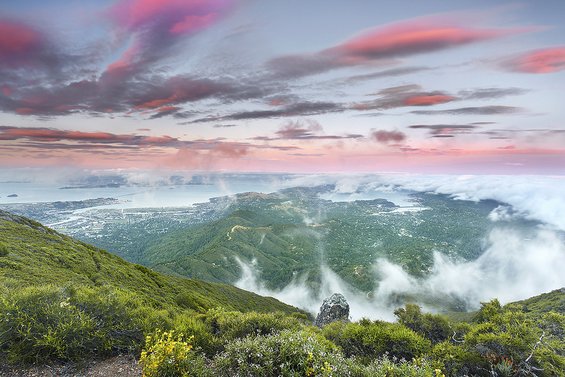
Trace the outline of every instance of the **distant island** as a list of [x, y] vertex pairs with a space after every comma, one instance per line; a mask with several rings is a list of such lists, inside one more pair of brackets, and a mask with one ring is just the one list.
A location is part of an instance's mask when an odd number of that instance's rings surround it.
[[108, 184], [90, 185], [69, 186], [60, 187], [59, 189], [64, 190], [75, 189], [79, 189], [100, 188], [118, 188], [122, 186], [122, 184], [118, 183], [106, 183]]

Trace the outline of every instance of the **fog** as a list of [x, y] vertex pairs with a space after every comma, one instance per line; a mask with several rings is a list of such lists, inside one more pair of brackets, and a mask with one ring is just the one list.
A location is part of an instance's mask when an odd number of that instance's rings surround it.
[[476, 201], [490, 199], [499, 201], [510, 205], [515, 214], [528, 219], [540, 221], [554, 228], [565, 231], [565, 176], [527, 176], [475, 175], [426, 175], [404, 174], [385, 174], [383, 175], [308, 175], [296, 177], [285, 183], [288, 187], [297, 186], [316, 186], [322, 184], [336, 184], [335, 193], [355, 195], [365, 192], [371, 192], [405, 190], [436, 193], [449, 195], [455, 199]]
[[434, 311], [438, 309], [425, 304], [434, 301], [457, 300], [465, 304], [467, 310], [474, 310], [480, 308], [480, 303], [496, 298], [505, 303], [522, 299], [565, 286], [565, 245], [560, 235], [553, 231], [544, 229], [537, 230], [532, 238], [524, 238], [519, 232], [508, 229], [495, 229], [488, 235], [488, 247], [478, 259], [471, 261], [456, 261], [448, 258], [439, 252], [435, 252], [433, 268], [427, 277], [418, 279], [412, 276], [400, 266], [383, 259], [376, 260], [373, 266], [373, 273], [377, 288], [372, 292], [361, 292], [348, 284], [322, 262], [320, 266], [321, 272], [321, 287], [319, 291], [315, 291], [306, 284], [306, 276], [295, 277], [292, 282], [282, 289], [274, 290], [267, 289], [260, 276], [260, 268], [255, 261], [247, 262], [237, 259], [242, 271], [242, 277], [234, 284], [243, 289], [267, 296], [271, 296], [316, 315], [323, 300], [334, 292], [342, 293], [350, 303], [352, 320], [366, 318], [393, 320], [393, 310], [402, 304], [398, 302], [399, 295], [421, 298], [415, 301], [427, 310]]
[[315, 186], [323, 184], [335, 184], [333, 193], [342, 198], [348, 193], [353, 200], [372, 192], [378, 197], [379, 193], [405, 190], [437, 193], [450, 195], [454, 200], [496, 200], [503, 203], [491, 212], [488, 218], [496, 224], [520, 217], [537, 221], [541, 224], [527, 235], [506, 225], [494, 228], [486, 237], [486, 249], [480, 257], [473, 261], [452, 260], [437, 250], [434, 254], [433, 266], [425, 278], [413, 277], [401, 267], [385, 259], [375, 259], [372, 270], [376, 289], [372, 292], [361, 292], [345, 282], [321, 260], [319, 266], [321, 273], [321, 288], [316, 292], [306, 284], [306, 276], [297, 277], [287, 286], [279, 290], [268, 290], [262, 282], [260, 266], [255, 263], [238, 260], [242, 270], [242, 278], [235, 284], [241, 288], [277, 298], [316, 315], [324, 298], [335, 292], [343, 293], [351, 306], [351, 316], [354, 321], [363, 317], [392, 320], [394, 309], [404, 304], [398, 297], [408, 297], [429, 311], [441, 311], [441, 302], [457, 302], [462, 309], [477, 310], [481, 303], [497, 298], [504, 303], [523, 299], [565, 286], [565, 245], [563, 233], [565, 229], [565, 179], [561, 177], [521, 176], [428, 176], [397, 174], [384, 175], [314, 176], [298, 176], [287, 182], [287, 186]]

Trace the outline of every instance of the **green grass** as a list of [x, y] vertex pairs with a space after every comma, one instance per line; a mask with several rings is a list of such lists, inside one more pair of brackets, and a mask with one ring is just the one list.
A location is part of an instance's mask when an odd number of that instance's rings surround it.
[[532, 315], [540, 315], [552, 311], [558, 312], [565, 315], [565, 288], [561, 288], [553, 291], [536, 296], [514, 303], [521, 306], [523, 311]]
[[133, 292], [148, 304], [158, 308], [189, 309], [202, 312], [212, 308], [221, 307], [228, 310], [265, 312], [280, 311], [287, 313], [299, 312], [297, 309], [271, 298], [264, 297], [224, 284], [209, 283], [196, 280], [168, 276], [153, 271], [145, 267], [127, 262], [112, 254], [58, 233], [30, 220], [0, 212], [0, 285], [9, 290], [29, 286], [50, 284], [65, 287], [71, 287], [79, 285], [94, 287], [107, 286]]

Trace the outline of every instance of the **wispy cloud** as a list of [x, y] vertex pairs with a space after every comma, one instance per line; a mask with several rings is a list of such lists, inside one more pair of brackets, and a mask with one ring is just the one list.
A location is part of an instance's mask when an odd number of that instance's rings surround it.
[[451, 102], [457, 100], [457, 98], [447, 93], [440, 91], [423, 91], [419, 85], [410, 84], [382, 89], [378, 92], [374, 94], [377, 98], [370, 101], [361, 102], [351, 105], [351, 109], [358, 110], [383, 110], [402, 107], [421, 106], [431, 106]]
[[411, 67], [410, 66], [406, 67], [401, 67], [388, 69], [366, 74], [357, 75], [351, 76], [347, 78], [339, 81], [351, 84], [359, 82], [363, 82], [368, 80], [400, 76], [407, 75], [424, 71], [432, 70], [434, 68], [426, 67], [415, 66]]
[[115, 148], [167, 148], [200, 150], [205, 151], [213, 151], [222, 155], [239, 156], [246, 154], [249, 149], [270, 149], [287, 151], [300, 148], [293, 146], [281, 146], [257, 145], [249, 143], [230, 141], [221, 138], [184, 140], [166, 135], [160, 136], [143, 136], [132, 134], [117, 134], [105, 132], [87, 132], [71, 130], [62, 130], [50, 128], [37, 128], [0, 126], [0, 140], [7, 141], [23, 141], [15, 146], [51, 149], [84, 149]]
[[565, 46], [561, 46], [557, 47], [554, 47], [529, 51], [519, 55], [508, 58], [502, 61], [501, 65], [504, 69], [515, 72], [539, 74], [548, 73], [552, 73], [565, 70]]
[[208, 1], [192, 0], [121, 0], [106, 11], [104, 15], [113, 21], [118, 36], [125, 41], [129, 41], [129, 45], [119, 59], [108, 65], [105, 74], [120, 78], [128, 76], [146, 68], [150, 64], [167, 56], [170, 48], [184, 38], [191, 36], [207, 28], [223, 17], [232, 8], [233, 0], [212, 0]]
[[492, 106], [479, 106], [465, 107], [441, 110], [417, 110], [411, 111], [412, 114], [425, 115], [440, 115], [444, 114], [451, 115], [509, 115], [523, 113], [526, 111], [520, 107], [497, 105]]
[[467, 100], [483, 100], [498, 99], [510, 96], [515, 96], [524, 94], [529, 92], [530, 90], [522, 88], [511, 87], [507, 88], [499, 88], [494, 87], [490, 88], [479, 88], [462, 90], [458, 92], [458, 96], [462, 99]]
[[321, 73], [343, 67], [363, 65], [368, 63], [381, 62], [396, 58], [448, 49], [525, 32], [525, 29], [478, 28], [465, 25], [459, 25], [457, 21], [435, 17], [408, 20], [370, 30], [334, 46], [314, 53], [282, 56], [271, 60], [267, 63], [268, 68], [279, 77], [294, 78]]
[[462, 125], [456, 124], [437, 124], [427, 125], [419, 124], [417, 125], [410, 125], [409, 128], [414, 129], [423, 129], [428, 130], [432, 137], [441, 138], [449, 138], [453, 137], [457, 134], [464, 134], [472, 132], [472, 131], [480, 126], [473, 124], [466, 124]]
[[258, 136], [253, 138], [253, 140], [269, 141], [278, 140], [301, 140], [305, 141], [310, 140], [332, 140], [355, 139], [360, 139], [365, 137], [359, 134], [329, 135], [324, 134], [323, 127], [316, 121], [309, 119], [302, 121], [293, 121], [285, 123], [280, 129], [275, 132], [275, 136], [272, 137], [268, 136]]
[[235, 113], [221, 116], [211, 116], [200, 118], [187, 122], [188, 123], [216, 122], [221, 121], [248, 120], [253, 119], [260, 119], [277, 118], [293, 116], [307, 116], [328, 113], [343, 112], [345, 109], [342, 104], [330, 102], [311, 102], [305, 101], [291, 104], [278, 109], [270, 110], [260, 110], [236, 112]]

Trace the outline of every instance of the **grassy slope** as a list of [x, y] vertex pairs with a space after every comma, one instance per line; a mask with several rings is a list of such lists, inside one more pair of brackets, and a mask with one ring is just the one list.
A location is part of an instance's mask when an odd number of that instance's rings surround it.
[[[504, 306], [506, 307], [518, 305], [528, 316], [533, 318], [540, 317], [544, 314], [553, 311], [565, 315], [565, 287], [556, 290], [528, 298], [524, 300], [509, 303]], [[451, 312], [445, 313], [446, 317], [455, 322], [467, 322], [471, 323], [478, 312], [476, 310], [471, 312]]]
[[565, 314], [565, 288], [561, 288], [553, 291], [536, 296], [520, 301], [514, 303], [522, 306], [523, 311], [529, 314], [536, 315], [540, 315], [552, 311]]
[[234, 282], [239, 276], [240, 272], [234, 257], [236, 256], [248, 263], [255, 259], [265, 275], [274, 286], [287, 284], [292, 278], [292, 271], [301, 271], [317, 265], [316, 240], [309, 234], [298, 231], [298, 227], [293, 224], [283, 224], [273, 225], [273, 219], [247, 210], [239, 210], [220, 220], [191, 229], [173, 232], [163, 237], [159, 243], [148, 249], [145, 255], [145, 262], [160, 271], [219, 282]]
[[[273, 299], [259, 296], [228, 285], [203, 282], [194, 280], [167, 276], [128, 262], [107, 252], [60, 234], [31, 220], [0, 211], [0, 289], [16, 287], [51, 284], [63, 287], [79, 285], [92, 286], [108, 286], [124, 289], [136, 294], [147, 303], [158, 308], [176, 308], [180, 295], [184, 306], [201, 312], [216, 307], [222, 307], [229, 310], [269, 312], [278, 311], [289, 313], [299, 310]], [[3, 256], [2, 250], [8, 254]]]

